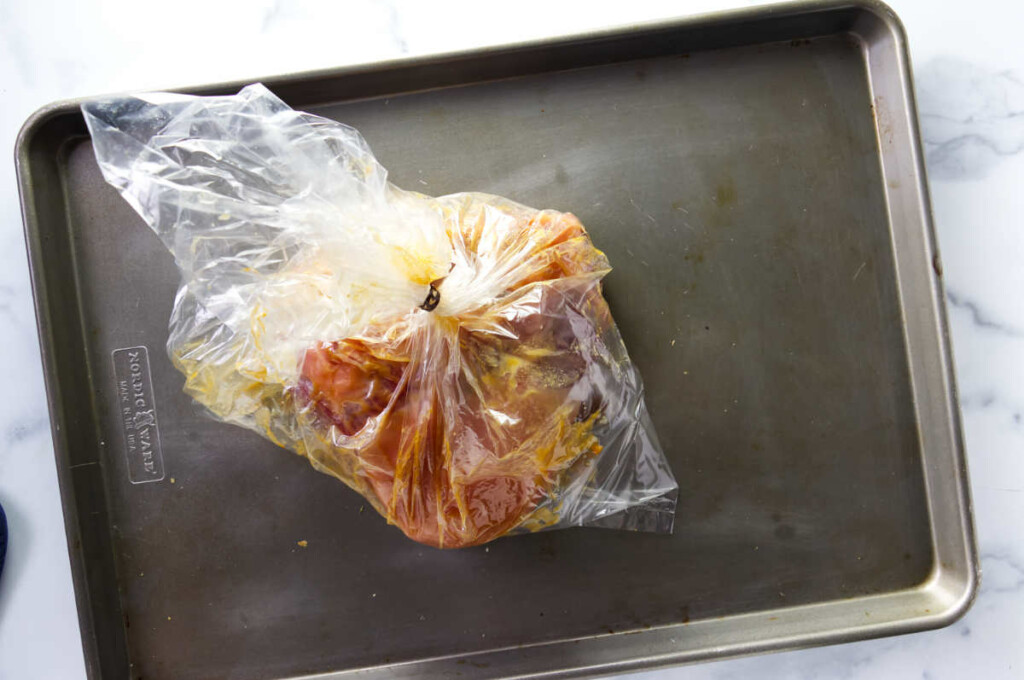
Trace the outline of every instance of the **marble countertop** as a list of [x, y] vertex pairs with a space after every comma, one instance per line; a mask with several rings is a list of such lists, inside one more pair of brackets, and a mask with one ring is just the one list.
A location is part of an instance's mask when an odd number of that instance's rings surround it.
[[[521, 1], [496, 10], [470, 2], [262, 0], [215, 2], [196, 0], [152, 4], [121, 0], [5, 0], [0, 6], [0, 158], [0, 228], [0, 368], [9, 387], [0, 397], [0, 500], [7, 510], [12, 538], [6, 569], [0, 581], [0, 678], [85, 678], [48, 421], [12, 158], [15, 137], [22, 121], [38, 107], [54, 100], [115, 91], [151, 89], [238, 79], [508, 42], [753, 4], [742, 0], [636, 1], [620, 3]], [[929, 0], [890, 0], [909, 33], [934, 212], [944, 266], [983, 572], [979, 598], [964, 619], [940, 631], [638, 674], [629, 678], [807, 677], [818, 678], [1018, 678], [1024, 670], [1024, 292], [1024, 47], [1019, 35], [1024, 9], [1019, 0], [976, 0], [954, 17]]]

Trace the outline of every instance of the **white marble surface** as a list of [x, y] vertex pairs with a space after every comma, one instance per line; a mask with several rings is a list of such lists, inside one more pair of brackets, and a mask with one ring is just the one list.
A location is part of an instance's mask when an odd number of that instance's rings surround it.
[[[751, 4], [741, 0], [635, 1], [620, 3], [521, 1], [492, 8], [486, 3], [388, 1], [192, 0], [154, 4], [127, 0], [0, 0], [0, 158], [0, 222], [0, 371], [8, 388], [0, 394], [0, 499], [8, 512], [12, 535], [7, 568], [0, 581], [0, 678], [78, 679], [84, 676], [39, 360], [12, 159], [14, 139], [21, 122], [38, 107], [53, 100], [115, 91], [161, 88], [324, 67], [498, 43]], [[864, 678], [1009, 678], [1024, 675], [1024, 333], [1024, 152], [1024, 42], [1019, 38], [1024, 6], [1019, 0], [976, 0], [952, 15], [930, 0], [891, 0], [910, 33], [935, 216], [946, 275], [983, 570], [980, 596], [965, 618], [947, 629], [908, 636], [646, 673], [633, 678], [740, 678], [749, 677]]]

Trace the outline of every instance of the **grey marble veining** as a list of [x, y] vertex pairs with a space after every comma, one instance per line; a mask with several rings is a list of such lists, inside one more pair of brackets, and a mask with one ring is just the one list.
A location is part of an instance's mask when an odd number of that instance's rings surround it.
[[1019, 338], [1024, 337], [1024, 333], [1002, 321], [993, 318], [976, 303], [947, 287], [946, 292], [946, 298], [949, 305], [955, 308], [965, 310], [969, 313], [971, 323], [980, 331], [991, 331], [1012, 337]]
[[935, 180], [967, 180], [983, 178], [1002, 162], [1024, 150], [1024, 82], [1014, 70], [995, 71], [956, 57], [943, 57], [926, 63], [916, 74], [916, 85], [922, 132], [929, 174]]

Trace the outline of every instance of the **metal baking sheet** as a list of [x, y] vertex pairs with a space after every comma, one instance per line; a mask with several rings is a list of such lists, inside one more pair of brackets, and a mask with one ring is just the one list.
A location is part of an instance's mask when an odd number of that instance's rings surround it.
[[[682, 490], [674, 535], [664, 536], [584, 528], [521, 536], [461, 551], [437, 551], [412, 543], [368, 509], [355, 493], [255, 435], [205, 418], [181, 391], [182, 380], [162, 351], [178, 274], [164, 247], [100, 176], [76, 103], [49, 106], [30, 119], [17, 142], [17, 160], [64, 509], [88, 671], [92, 678], [290, 678], [323, 672], [374, 678], [568, 676], [603, 673], [919, 630], [949, 624], [968, 608], [978, 581], [964, 458], [942, 299], [940, 266], [929, 216], [904, 34], [892, 12], [873, 1], [778, 6], [480, 51], [268, 79], [266, 83], [292, 105], [360, 128], [397, 185], [426, 192], [485, 191], [577, 213], [615, 266], [605, 290], [628, 346], [646, 381], [648, 405]], [[158, 413], [143, 436], [119, 408], [124, 377]], [[195, 89], [201, 93], [234, 91], [238, 83]]]

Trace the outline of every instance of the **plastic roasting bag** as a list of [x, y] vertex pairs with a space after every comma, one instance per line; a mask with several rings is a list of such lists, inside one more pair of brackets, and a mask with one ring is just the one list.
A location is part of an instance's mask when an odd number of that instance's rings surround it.
[[466, 193], [434, 198], [394, 188], [358, 131], [336, 122], [293, 110], [259, 83], [234, 96], [196, 97], [162, 93], [89, 102], [82, 106], [103, 175], [150, 225], [174, 255], [183, 277], [170, 322], [169, 355], [185, 378], [185, 391], [220, 419], [257, 431], [358, 491], [388, 520], [416, 541], [445, 548], [480, 544], [511, 532], [579, 524], [669, 533], [673, 524], [677, 487], [647, 415], [642, 386], [600, 291], [610, 265], [572, 214], [535, 210], [495, 196]]

